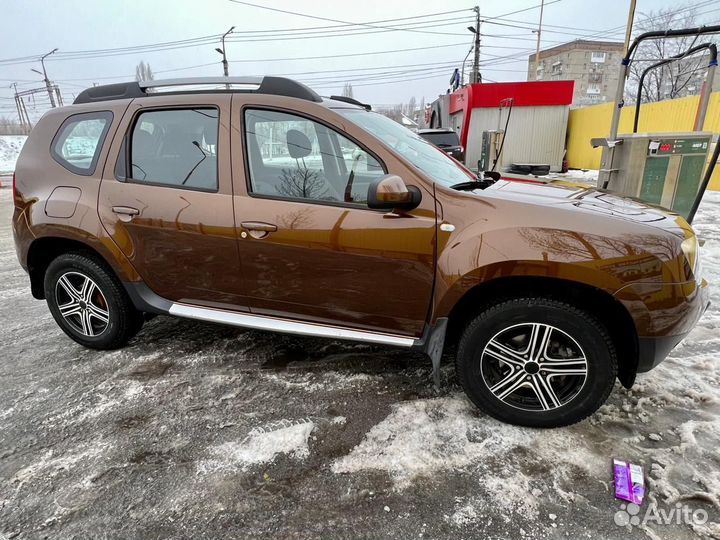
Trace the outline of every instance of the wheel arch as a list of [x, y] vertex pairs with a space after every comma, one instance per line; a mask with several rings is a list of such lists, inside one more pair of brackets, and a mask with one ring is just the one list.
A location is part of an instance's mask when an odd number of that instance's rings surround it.
[[638, 336], [634, 320], [625, 306], [605, 290], [582, 283], [553, 277], [537, 276], [512, 276], [495, 278], [476, 285], [467, 290], [454, 305], [448, 315], [447, 345], [452, 346], [456, 344], [467, 321], [483, 309], [500, 301], [516, 297], [539, 296], [552, 298], [567, 302], [596, 316], [601, 324], [606, 327], [613, 341], [618, 357], [618, 378], [625, 388], [630, 388], [634, 382], [638, 364]]
[[111, 253], [107, 253], [107, 249], [87, 242], [71, 238], [56, 236], [47, 236], [34, 239], [28, 248], [27, 259], [27, 269], [31, 284], [31, 293], [35, 299], [45, 299], [44, 286], [44, 279], [47, 268], [54, 259], [63, 254], [73, 252], [83, 252], [89, 254], [106, 265], [121, 282], [131, 281], [137, 279], [133, 269], [127, 265], [132, 272], [128, 272], [112, 262], [116, 260]]

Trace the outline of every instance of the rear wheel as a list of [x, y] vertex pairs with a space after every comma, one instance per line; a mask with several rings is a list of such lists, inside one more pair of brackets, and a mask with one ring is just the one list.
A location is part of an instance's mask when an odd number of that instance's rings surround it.
[[135, 309], [123, 288], [114, 275], [103, 263], [84, 253], [68, 253], [58, 257], [51, 262], [45, 274], [44, 285], [46, 301], [56, 322], [67, 335], [77, 342], [87, 347], [97, 349], [114, 349], [122, 347], [139, 331], [143, 323], [142, 314]]
[[469, 323], [461, 338], [456, 361], [457, 375], [467, 395], [480, 409], [505, 422], [532, 427], [557, 427], [577, 422], [591, 414], [604, 403], [612, 389], [617, 372], [617, 362], [613, 344], [605, 328], [590, 314], [571, 305], [557, 300], [540, 298], [524, 298], [505, 301], [484, 311]]

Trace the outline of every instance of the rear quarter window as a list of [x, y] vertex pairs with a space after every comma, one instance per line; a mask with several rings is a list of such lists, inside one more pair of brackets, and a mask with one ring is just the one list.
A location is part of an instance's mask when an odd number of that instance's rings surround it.
[[94, 174], [101, 148], [113, 119], [113, 114], [109, 111], [100, 111], [73, 115], [67, 118], [60, 127], [51, 144], [51, 154], [55, 161], [73, 173], [88, 176]]

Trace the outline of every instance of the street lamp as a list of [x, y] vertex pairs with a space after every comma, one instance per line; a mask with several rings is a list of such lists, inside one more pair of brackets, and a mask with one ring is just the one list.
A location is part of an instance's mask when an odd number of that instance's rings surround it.
[[473, 46], [474, 54], [473, 67], [471, 81], [473, 83], [479, 83], [481, 80], [479, 69], [480, 38], [479, 27], [480, 29], [479, 9], [475, 7], [476, 13], [476, 25], [466, 27], [470, 32], [474, 34], [474, 41]]
[[57, 106], [52, 92], [52, 87], [47, 75], [46, 70], [44, 63], [45, 58], [53, 54], [58, 51], [58, 47], [45, 54], [41, 56], [40, 59], [42, 67], [42, 74], [40, 71], [31, 68], [31, 70], [43, 76], [50, 100], [51, 105], [53, 108]]
[[226, 55], [225, 39], [227, 35], [229, 35], [234, 29], [234, 25], [221, 37], [222, 48], [216, 48], [215, 50], [222, 55], [223, 72], [225, 77], [229, 77], [228, 68], [228, 63]]

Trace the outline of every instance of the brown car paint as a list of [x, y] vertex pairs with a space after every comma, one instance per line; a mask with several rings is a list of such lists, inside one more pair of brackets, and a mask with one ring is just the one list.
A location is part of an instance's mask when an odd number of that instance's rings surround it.
[[[615, 296], [632, 315], [639, 336], [666, 336], [687, 333], [707, 305], [706, 281], [696, 282], [684, 255], [676, 246], [693, 232], [681, 217], [650, 205], [582, 187], [557, 185], [543, 186], [514, 182], [500, 182], [479, 196], [436, 186], [436, 196], [457, 229], [451, 235], [440, 233], [439, 246], [436, 317], [446, 317], [456, 302], [474, 286], [491, 279], [512, 276], [550, 277], [587, 284]], [[668, 309], [677, 313], [677, 318], [667, 316]]]
[[[50, 110], [32, 131], [18, 161], [13, 229], [20, 263], [28, 270], [28, 254], [42, 238], [64, 238], [83, 243], [100, 253], [124, 283], [142, 282], [162, 298], [199, 305], [415, 337], [420, 337], [427, 325], [448, 316], [456, 304], [476, 286], [498, 278], [536, 276], [589, 285], [617, 298], [632, 317], [638, 337], [681, 336], [689, 331], [707, 306], [707, 282], [696, 280], [678, 244], [693, 233], [683, 219], [670, 212], [594, 190], [567, 185], [542, 186], [503, 182], [482, 191], [466, 192], [453, 190], [433, 181], [387, 145], [324, 104], [286, 97], [243, 93], [196, 93], [110, 101]], [[354, 205], [291, 201], [249, 193], [243, 130], [244, 108], [267, 108], [303, 115], [334, 128], [375, 155], [389, 172], [422, 191], [421, 204], [412, 211], [380, 211]], [[126, 134], [140, 109], [211, 106], [219, 108], [218, 171], [218, 193], [139, 184], [115, 178], [115, 166]], [[73, 113], [108, 110], [114, 117], [93, 176], [76, 176], [54, 161], [47, 150], [61, 122]], [[56, 186], [78, 187], [82, 193], [71, 218], [52, 218], [45, 213], [46, 200]], [[138, 216], [123, 218], [111, 210], [114, 205], [138, 209]], [[274, 231], [257, 231], [258, 224], [278, 228]]]
[[[141, 281], [140, 276], [118, 247], [106, 233], [99, 219], [97, 203], [100, 180], [104, 164], [110, 153], [110, 140], [131, 100], [118, 100], [104, 103], [99, 108], [96, 104], [76, 105], [49, 110], [32, 130], [25, 143], [16, 165], [13, 229], [18, 258], [23, 268], [28, 269], [28, 257], [34, 246], [43, 245], [36, 240], [59, 238], [76, 241], [86, 245], [98, 252], [124, 282]], [[86, 177], [72, 173], [54, 160], [49, 153], [50, 144], [63, 121], [71, 115], [102, 110], [113, 112], [113, 121], [102, 148], [94, 174]], [[46, 202], [56, 186], [76, 187], [82, 191], [71, 218], [56, 218], [48, 216], [45, 211]]]
[[[119, 123], [109, 151], [112, 158], [106, 161], [99, 192], [98, 211], [106, 232], [134, 267], [147, 286], [157, 294], [167, 299], [211, 306], [218, 303], [236, 306], [241, 306], [240, 270], [233, 206], [233, 190], [230, 166], [230, 95], [213, 94], [205, 96], [174, 96], [171, 105], [151, 97], [135, 99]], [[165, 110], [172, 108], [213, 107], [220, 111], [218, 142], [218, 192], [210, 192], [166, 186], [151, 185], [115, 177], [116, 165], [124, 139], [141, 111]], [[140, 212], [131, 219], [112, 211], [112, 207], [130, 207]]]
[[[436, 223], [432, 186], [419, 185], [424, 191], [421, 205], [410, 212], [381, 212], [357, 205], [339, 205], [276, 199], [250, 193], [244, 152], [233, 152], [233, 167], [236, 218], [240, 232], [239, 241], [248, 304], [254, 313], [287, 317], [419, 337], [427, 320], [433, 287]], [[343, 132], [376, 155], [389, 171], [407, 179], [413, 176], [412, 170], [390, 153], [379, 147], [373, 137], [346, 121], [338, 123], [338, 114], [319, 104], [305, 102], [300, 109], [293, 98], [239, 94], [233, 96], [233, 125], [240, 128], [233, 131], [234, 148], [243, 148], [243, 109], [267, 107], [279, 111], [299, 113]], [[278, 227], [277, 231], [259, 239], [249, 234], [244, 239], [242, 222], [268, 222]]]

